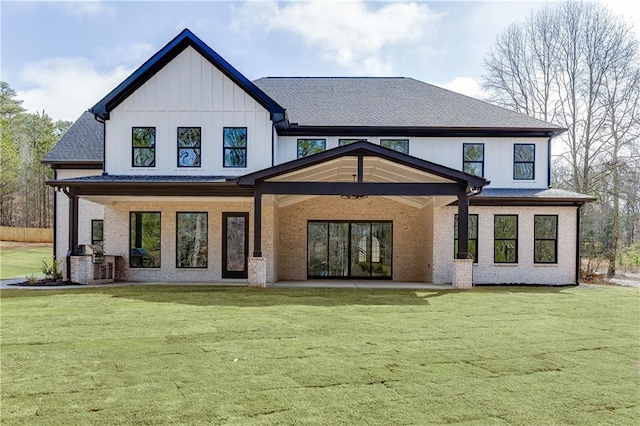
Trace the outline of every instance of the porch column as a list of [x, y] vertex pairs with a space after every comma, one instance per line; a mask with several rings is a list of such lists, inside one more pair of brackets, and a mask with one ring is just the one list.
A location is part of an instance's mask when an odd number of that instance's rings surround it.
[[262, 256], [261, 243], [262, 231], [261, 227], [262, 217], [262, 194], [257, 187], [254, 196], [254, 237], [253, 256], [248, 258], [248, 285], [255, 287], [266, 287], [266, 259]]
[[71, 260], [71, 256], [77, 254], [78, 246], [78, 196], [65, 189], [64, 192], [69, 199], [68, 226], [68, 248], [66, 256], [66, 279], [72, 281]]
[[458, 254], [456, 259], [454, 259], [454, 268], [452, 282], [454, 288], [463, 289], [467, 289], [472, 288], [473, 284], [472, 276], [473, 268], [473, 260], [469, 254], [468, 249], [469, 225], [469, 200], [467, 194], [458, 195]]

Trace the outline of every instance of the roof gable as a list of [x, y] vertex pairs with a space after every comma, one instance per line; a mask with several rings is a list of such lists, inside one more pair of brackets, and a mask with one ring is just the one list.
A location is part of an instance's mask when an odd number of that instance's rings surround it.
[[189, 46], [194, 49], [271, 113], [272, 121], [284, 121], [285, 110], [277, 103], [230, 64], [189, 30], [185, 29], [177, 36], [155, 54], [126, 79], [89, 110], [103, 119], [108, 119], [111, 111], [126, 99]]

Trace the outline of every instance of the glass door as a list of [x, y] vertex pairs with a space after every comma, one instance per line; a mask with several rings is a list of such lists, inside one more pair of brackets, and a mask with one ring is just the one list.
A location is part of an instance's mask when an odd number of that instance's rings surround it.
[[248, 213], [223, 213], [222, 252], [222, 278], [247, 278], [248, 276], [248, 221]]

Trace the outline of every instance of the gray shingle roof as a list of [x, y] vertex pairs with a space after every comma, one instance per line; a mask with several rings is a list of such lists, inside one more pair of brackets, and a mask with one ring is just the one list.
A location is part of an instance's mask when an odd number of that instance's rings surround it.
[[562, 130], [560, 127], [460, 94], [410, 78], [344, 77], [268, 77], [257, 80], [253, 83], [286, 109], [290, 122], [305, 126], [361, 126], [482, 128], [512, 128]]
[[484, 188], [480, 194], [474, 196], [474, 198], [525, 198], [529, 199], [533, 198], [540, 199], [572, 199], [588, 201], [595, 200], [595, 198], [591, 196], [583, 194], [555, 188], [533, 189], [509, 188]]
[[94, 115], [88, 111], [83, 113], [46, 156], [43, 161], [46, 163], [69, 162], [101, 162], [103, 158], [103, 136], [104, 132], [102, 124], [95, 120]]

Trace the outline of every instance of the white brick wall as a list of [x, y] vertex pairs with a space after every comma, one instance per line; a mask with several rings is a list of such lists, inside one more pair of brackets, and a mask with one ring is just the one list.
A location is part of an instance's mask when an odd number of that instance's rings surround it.
[[[551, 284], [558, 285], [575, 283], [576, 233], [576, 207], [478, 207], [470, 206], [470, 214], [478, 214], [478, 246], [479, 256], [478, 263], [473, 265], [473, 276], [474, 284], [509, 284], [513, 283], [532, 284]], [[433, 283], [452, 283], [454, 243], [453, 233], [454, 227], [454, 216], [457, 212], [457, 207], [445, 207], [436, 210], [434, 214], [434, 266]], [[494, 214], [518, 214], [518, 263], [514, 265], [510, 264], [495, 264], [493, 260], [494, 251], [493, 238]], [[534, 264], [533, 255], [534, 237], [534, 215], [558, 214], [558, 263], [553, 265]]]

